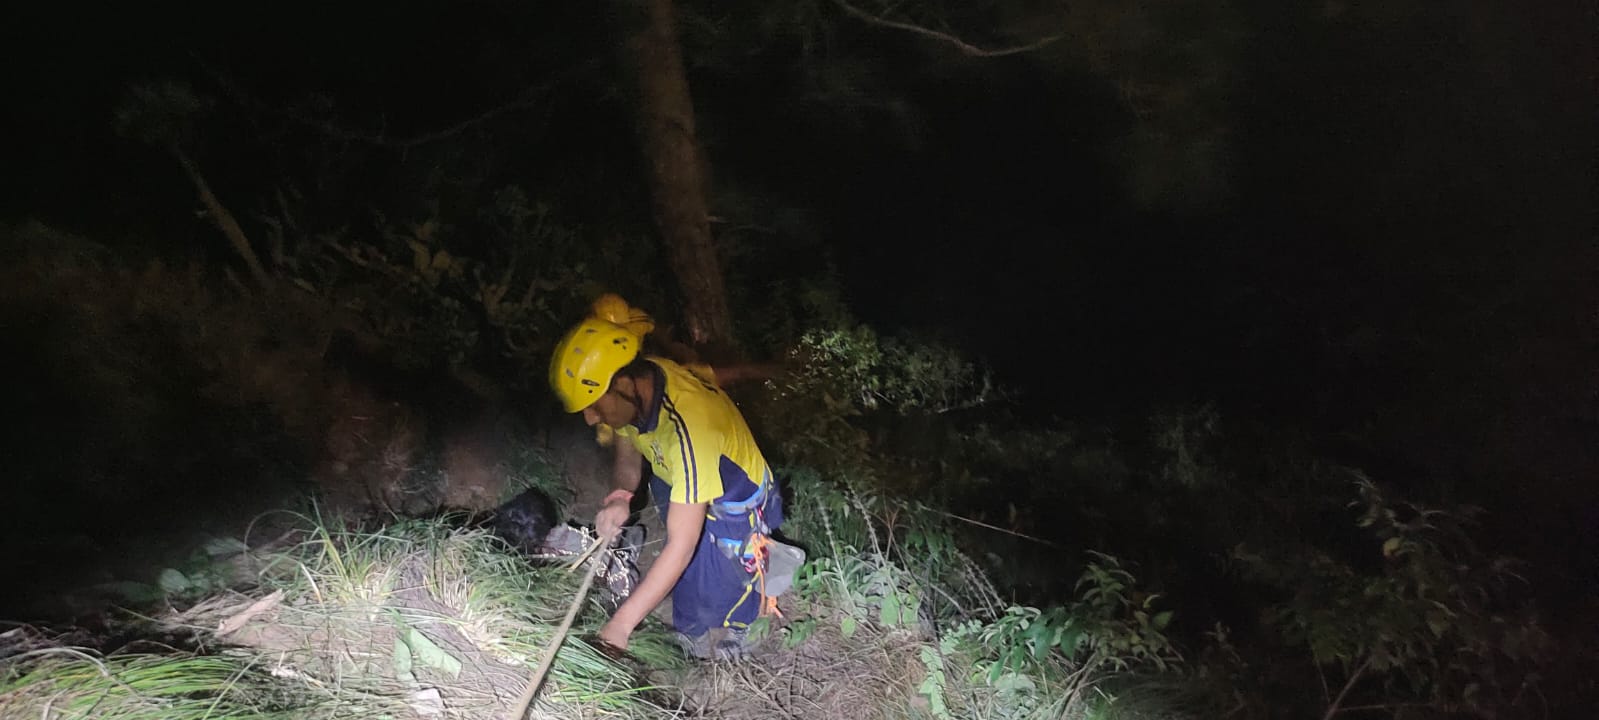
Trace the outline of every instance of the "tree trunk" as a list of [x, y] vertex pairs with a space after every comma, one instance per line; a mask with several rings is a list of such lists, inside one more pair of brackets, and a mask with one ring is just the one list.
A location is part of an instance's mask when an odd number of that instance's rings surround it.
[[637, 85], [637, 131], [646, 163], [654, 218], [684, 301], [684, 318], [692, 343], [713, 352], [729, 350], [732, 342], [731, 323], [723, 277], [710, 230], [705, 166], [695, 131], [693, 108], [675, 27], [672, 0], [626, 0], [620, 5], [628, 10], [629, 27], [624, 51]]

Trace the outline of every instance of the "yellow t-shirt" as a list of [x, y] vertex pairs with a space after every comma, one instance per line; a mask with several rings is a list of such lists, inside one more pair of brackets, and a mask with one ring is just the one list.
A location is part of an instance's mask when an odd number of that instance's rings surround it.
[[654, 407], [646, 407], [636, 424], [617, 429], [617, 434], [630, 440], [650, 463], [655, 474], [671, 487], [670, 502], [694, 504], [714, 501], [720, 498], [734, 477], [741, 476], [757, 486], [767, 474], [768, 468], [742, 415], [729, 397], [712, 382], [667, 359], [652, 356], [645, 358], [658, 367]]

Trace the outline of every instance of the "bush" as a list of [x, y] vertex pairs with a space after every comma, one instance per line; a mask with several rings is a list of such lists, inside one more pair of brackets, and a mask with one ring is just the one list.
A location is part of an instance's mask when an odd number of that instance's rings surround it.
[[1488, 556], [1475, 546], [1466, 530], [1475, 509], [1442, 510], [1390, 500], [1375, 483], [1357, 475], [1358, 526], [1367, 533], [1366, 556], [1345, 559], [1324, 548], [1301, 546], [1264, 551], [1241, 546], [1233, 554], [1249, 576], [1289, 594], [1268, 608], [1264, 619], [1289, 645], [1304, 648], [1330, 689], [1322, 712], [1325, 719], [1359, 708], [1395, 710], [1421, 708], [1487, 717], [1530, 701], [1525, 694], [1536, 675], [1532, 670], [1548, 650], [1548, 642], [1526, 604], [1513, 601], [1512, 588], [1521, 582], [1508, 558]]
[[956, 351], [943, 345], [880, 337], [870, 327], [859, 325], [853, 327], [811, 331], [802, 335], [791, 353], [803, 369], [788, 390], [801, 393], [819, 391], [867, 410], [883, 409], [901, 413], [915, 412], [941, 413], [974, 407], [996, 400], [999, 394], [987, 372], [980, 369]]

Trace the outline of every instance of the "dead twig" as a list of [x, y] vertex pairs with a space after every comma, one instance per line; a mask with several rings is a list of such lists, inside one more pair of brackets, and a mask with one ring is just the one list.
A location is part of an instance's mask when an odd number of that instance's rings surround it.
[[598, 59], [591, 59], [555, 73], [546, 82], [524, 88], [517, 97], [446, 127], [405, 137], [395, 137], [390, 134], [384, 121], [376, 131], [354, 130], [337, 124], [332, 120], [312, 117], [280, 104], [268, 101], [243, 87], [241, 83], [197, 57], [201, 68], [233, 102], [256, 111], [278, 117], [336, 140], [358, 142], [374, 146], [404, 150], [449, 138], [487, 123], [514, 110], [540, 107], [561, 84], [600, 65]]
[[584, 563], [596, 554], [601, 547], [607, 544], [604, 540], [598, 538], [589, 547], [571, 563], [566, 566], [566, 570], [570, 572]]
[[284, 596], [284, 591], [279, 589], [249, 605], [246, 609], [222, 621], [214, 634], [218, 637], [224, 637], [242, 628], [253, 618], [277, 606], [282, 600]]
[[1058, 34], [1047, 37], [1026, 45], [994, 49], [986, 49], [971, 44], [954, 35], [907, 22], [894, 20], [867, 12], [850, 4], [844, 0], [834, 0], [836, 4], [847, 14], [873, 25], [907, 32], [940, 41], [955, 47], [958, 51], [967, 56], [988, 58], [1020, 54], [1040, 49], [1063, 38], [1065, 34]]

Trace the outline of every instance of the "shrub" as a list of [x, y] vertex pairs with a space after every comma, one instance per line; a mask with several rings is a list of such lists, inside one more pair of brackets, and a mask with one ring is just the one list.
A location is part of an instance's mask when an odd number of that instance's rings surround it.
[[1475, 509], [1442, 510], [1389, 499], [1376, 484], [1356, 474], [1358, 525], [1367, 533], [1366, 556], [1344, 559], [1323, 548], [1304, 546], [1265, 551], [1240, 546], [1233, 552], [1249, 576], [1289, 594], [1266, 611], [1265, 619], [1289, 645], [1304, 647], [1329, 690], [1324, 697], [1324, 719], [1358, 709], [1421, 707], [1486, 716], [1529, 700], [1523, 695], [1536, 676], [1531, 671], [1547, 650], [1548, 642], [1526, 605], [1514, 601], [1510, 590], [1520, 582], [1510, 558], [1488, 556], [1475, 546], [1466, 530]]

